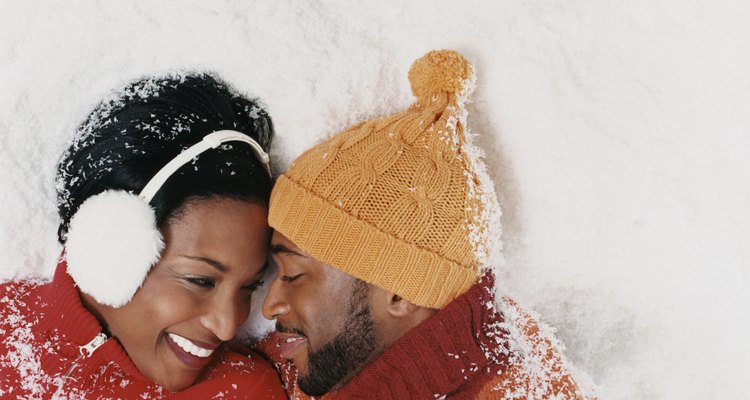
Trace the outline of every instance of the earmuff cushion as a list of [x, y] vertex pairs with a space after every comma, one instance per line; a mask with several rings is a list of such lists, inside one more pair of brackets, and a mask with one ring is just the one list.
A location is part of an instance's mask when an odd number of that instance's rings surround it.
[[164, 247], [164, 242], [156, 223], [154, 211], [146, 201], [134, 194], [117, 190], [109, 190], [87, 199], [81, 206], [71, 220], [65, 247], [68, 272], [82, 292], [90, 295], [99, 303], [113, 307], [120, 307], [128, 303], [143, 283], [152, 266], [157, 262]]

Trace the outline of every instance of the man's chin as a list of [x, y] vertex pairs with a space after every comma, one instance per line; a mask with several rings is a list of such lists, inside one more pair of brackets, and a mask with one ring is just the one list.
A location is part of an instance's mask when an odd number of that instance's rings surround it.
[[329, 392], [336, 391], [345, 385], [359, 373], [367, 364], [361, 364], [350, 371], [336, 382], [321, 380], [320, 377], [311, 377], [307, 357], [302, 360], [298, 361], [291, 360], [297, 369], [297, 383], [300, 389], [307, 395], [317, 397], [322, 396]]
[[346, 384], [354, 377], [379, 353], [378, 340], [375, 334], [374, 323], [367, 301], [366, 283], [360, 285], [356, 285], [352, 293], [349, 314], [345, 323], [340, 331], [331, 340], [312, 351], [307, 344], [305, 347], [307, 351], [304, 362], [297, 360], [298, 370], [298, 384], [301, 390], [311, 396], [321, 396]]
[[303, 377], [307, 377], [309, 373], [309, 366], [308, 361], [306, 356], [304, 357], [298, 357], [289, 359], [289, 361], [293, 363], [297, 371], [298, 380]]

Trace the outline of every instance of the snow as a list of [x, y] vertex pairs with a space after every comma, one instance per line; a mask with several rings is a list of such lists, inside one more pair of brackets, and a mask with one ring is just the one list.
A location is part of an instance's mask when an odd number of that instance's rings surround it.
[[453, 48], [474, 62], [478, 79], [469, 109], [468, 126], [484, 153], [503, 213], [504, 262], [500, 267], [499, 285], [556, 329], [570, 360], [600, 386], [603, 399], [743, 399], [750, 390], [747, 333], [750, 328], [750, 206], [750, 25], [750, 3], [741, 1], [680, 0], [587, 2], [556, 0], [508, 1], [390, 1], [259, 2], [42, 1], [31, 3], [0, 0], [0, 233], [0, 278], [51, 274], [57, 257], [54, 167], [77, 125], [109, 91], [135, 78], [177, 70], [213, 70], [238, 89], [265, 101], [279, 133], [271, 156], [277, 173], [316, 141], [356, 121], [405, 108], [413, 100], [406, 75], [411, 62], [433, 48]]

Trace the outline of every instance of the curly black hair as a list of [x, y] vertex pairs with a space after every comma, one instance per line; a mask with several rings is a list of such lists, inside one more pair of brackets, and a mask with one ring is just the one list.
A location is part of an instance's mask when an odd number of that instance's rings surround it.
[[[202, 140], [205, 135], [218, 130], [230, 129], [244, 133], [256, 140], [267, 152], [273, 137], [273, 126], [270, 117], [257, 100], [252, 100], [235, 92], [226, 84], [211, 74], [199, 73], [148, 78], [135, 81], [100, 103], [79, 127], [76, 138], [63, 155], [57, 169], [57, 188], [59, 217], [58, 240], [64, 244], [71, 218], [86, 199], [110, 189], [130, 191], [137, 194], [158, 171], [183, 150]], [[158, 227], [162, 225], [190, 200], [215, 196], [254, 202], [267, 205], [273, 183], [248, 144], [230, 141], [217, 149], [206, 151], [172, 175], [152, 199], [151, 204], [155, 211]]]

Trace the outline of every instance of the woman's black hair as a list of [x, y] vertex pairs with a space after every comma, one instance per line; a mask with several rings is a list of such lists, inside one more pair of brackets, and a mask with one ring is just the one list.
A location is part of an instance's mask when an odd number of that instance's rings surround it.
[[[205, 135], [220, 130], [229, 129], [244, 133], [259, 143], [267, 153], [273, 136], [273, 127], [270, 117], [257, 101], [244, 97], [210, 74], [188, 74], [144, 79], [131, 83], [113, 97], [100, 103], [81, 125], [73, 142], [63, 156], [58, 166], [57, 177], [58, 210], [61, 221], [58, 230], [58, 240], [64, 244], [71, 218], [86, 199], [110, 189], [129, 191], [138, 194], [152, 177], [165, 165], [182, 151], [202, 140]], [[157, 226], [161, 226], [186, 203], [197, 198], [223, 197], [267, 205], [273, 183], [248, 144], [240, 142], [228, 142], [215, 149], [209, 149], [174, 173], [156, 194], [150, 203], [155, 210]]]

